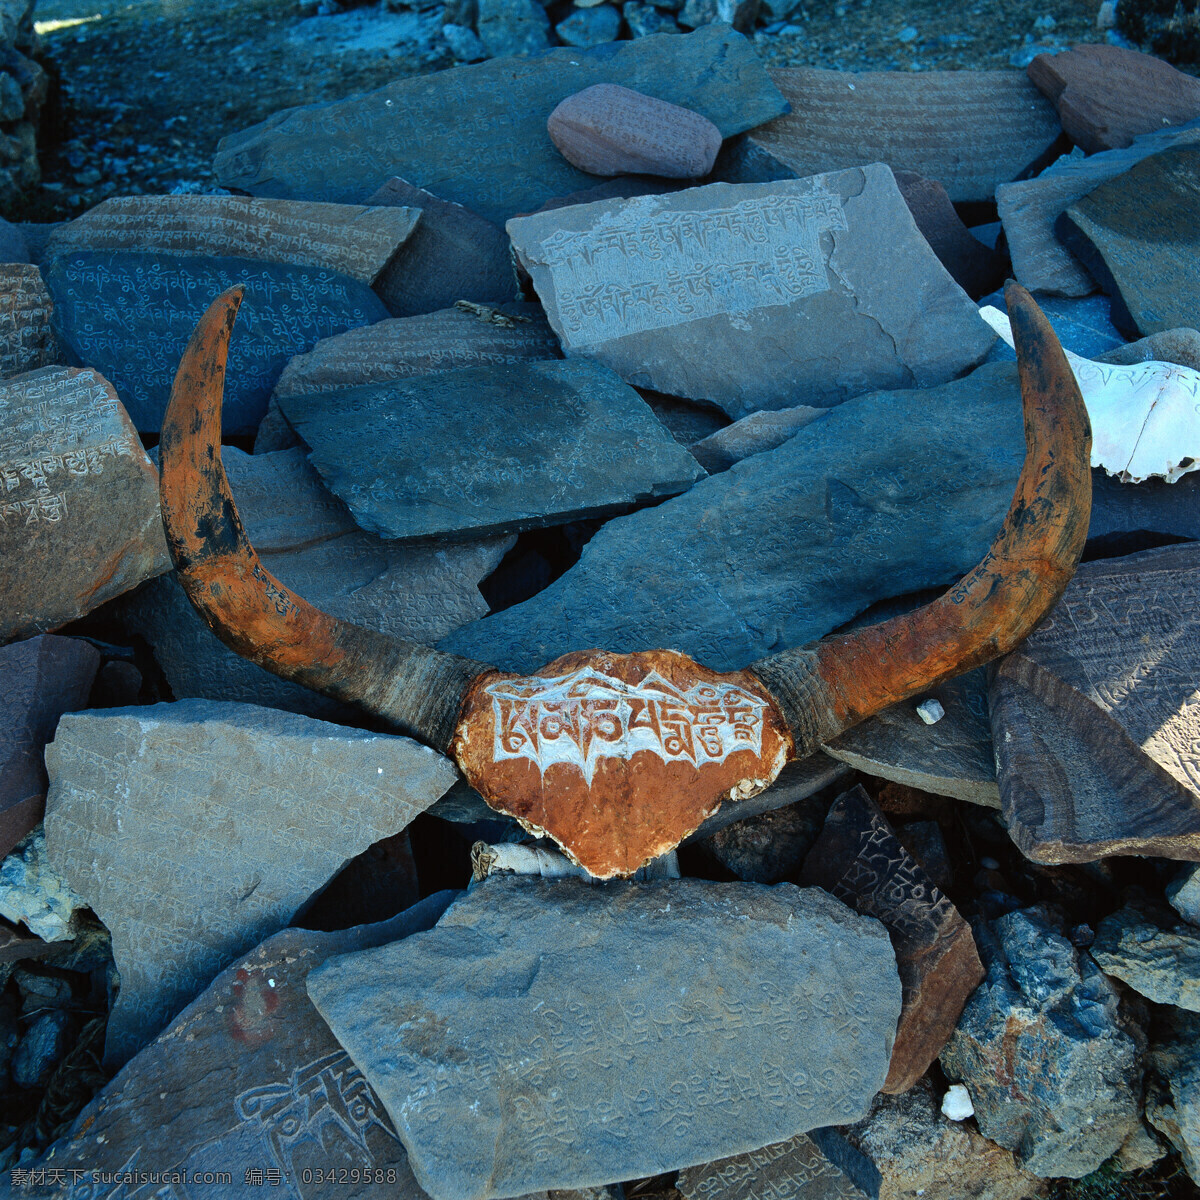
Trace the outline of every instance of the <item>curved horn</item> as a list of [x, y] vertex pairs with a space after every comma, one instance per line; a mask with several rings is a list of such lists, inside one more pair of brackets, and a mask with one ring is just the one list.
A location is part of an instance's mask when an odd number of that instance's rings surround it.
[[1086, 539], [1090, 513], [1090, 423], [1078, 386], [1050, 324], [1025, 289], [1010, 281], [1004, 290], [1017, 352], [1025, 422], [1026, 458], [1007, 517], [985, 558], [944, 596], [910, 614], [763, 659], [749, 668], [776, 698], [796, 740], [798, 756], [812, 752], [823, 742], [891, 705], [1004, 654], [1023, 640], [1056, 603], [1072, 576]]
[[461, 704], [471, 681], [491, 667], [372, 631], [324, 614], [280, 584], [263, 566], [244, 532], [220, 457], [221, 407], [230, 337], [244, 289], [235, 286], [218, 297], [203, 316], [186, 349], [173, 386], [161, 433], [161, 503], [167, 539], [179, 577], [190, 599], [225, 645], [274, 673], [335, 698], [355, 703], [444, 754], [448, 750]]

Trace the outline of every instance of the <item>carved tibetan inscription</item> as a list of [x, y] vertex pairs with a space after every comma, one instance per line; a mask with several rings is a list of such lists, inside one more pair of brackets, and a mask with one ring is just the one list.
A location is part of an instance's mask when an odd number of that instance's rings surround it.
[[53, 302], [37, 267], [21, 263], [0, 263], [0, 376], [6, 377], [50, 365], [54, 361], [57, 344], [51, 325]]
[[533, 676], [487, 675], [470, 693], [457, 733], [455, 753], [468, 778], [491, 805], [552, 838], [597, 878], [626, 875], [676, 845], [727, 799], [744, 799], [761, 791], [773, 781], [792, 752], [791, 738], [769, 695], [746, 672], [718, 675], [673, 650], [620, 655], [591, 651], [564, 655]]

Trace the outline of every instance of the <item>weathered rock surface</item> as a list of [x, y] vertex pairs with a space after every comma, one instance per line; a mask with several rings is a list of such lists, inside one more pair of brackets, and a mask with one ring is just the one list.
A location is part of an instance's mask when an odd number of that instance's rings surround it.
[[[1087, 158], [1075, 154], [1063, 156], [1034, 179], [999, 185], [995, 195], [1016, 279], [1031, 291], [1071, 297], [1086, 296], [1096, 289], [1095, 281], [1054, 234], [1054, 222], [1067, 207], [1106, 181], [1120, 175], [1150, 155], [1171, 146], [1200, 143], [1200, 120], [1182, 126], [1165, 128], [1136, 138], [1126, 149], [1107, 151]], [[1078, 346], [1072, 346], [1079, 353], [1089, 353]]]
[[680, 1172], [675, 1186], [686, 1200], [757, 1200], [764, 1196], [778, 1197], [782, 1200], [862, 1200], [866, 1194], [855, 1185], [847, 1174], [825, 1156], [815, 1142], [803, 1133], [791, 1139], [705, 1165], [690, 1168]]
[[547, 120], [547, 130], [558, 151], [575, 167], [590, 174], [602, 176], [637, 174], [683, 179], [698, 179], [710, 173], [722, 142], [721, 131], [703, 115], [616, 84], [596, 84], [559, 102]]
[[1156, 1078], [1148, 1090], [1146, 1112], [1149, 1123], [1166, 1136], [1182, 1156], [1184, 1164], [1193, 1180], [1200, 1179], [1200, 1015], [1173, 1008], [1160, 1011], [1149, 1054], [1149, 1060]]
[[479, 36], [488, 54], [493, 57], [531, 55], [545, 50], [550, 44], [550, 23], [543, 5], [536, 0], [477, 0], [479, 9], [477, 24]]
[[37, 268], [20, 263], [0, 262], [0, 377], [7, 377], [51, 365], [57, 356], [57, 344], [52, 325], [53, 301]]
[[735, 186], [716, 184], [668, 195], [597, 203], [512, 220], [506, 227], [568, 355], [588, 357], [609, 366], [631, 384], [717, 404], [735, 418], [764, 407], [829, 406], [872, 389], [936, 385], [954, 378], [982, 360], [994, 339], [961, 289], [950, 279], [917, 229], [888, 168], [877, 165], [793, 181]]
[[141, 195], [110, 198], [50, 233], [45, 252], [45, 259], [82, 252], [132, 251], [185, 256], [229, 257], [296, 266], [319, 267], [369, 285], [373, 284], [403, 243], [411, 235], [420, 215], [416, 208], [369, 207], [218, 195]]
[[805, 67], [774, 69], [770, 75], [792, 107], [790, 113], [756, 129], [731, 147], [723, 177], [738, 182], [797, 177], [879, 162], [941, 182], [951, 201], [991, 201], [997, 185], [1032, 174], [1053, 158], [1062, 132], [1053, 108], [1028, 81], [1014, 71], [848, 72]]
[[402, 317], [441, 310], [460, 300], [486, 303], [512, 301], [517, 292], [508, 239], [502, 229], [459, 204], [448, 202], [395, 176], [369, 198], [369, 205], [407, 206], [420, 212], [418, 228], [395, 255], [376, 284], [376, 290], [393, 316]]
[[1121, 482], [1099, 468], [1092, 471], [1092, 510], [1088, 536], [1089, 548], [1104, 548], [1107, 553], [1131, 553], [1168, 542], [1200, 539], [1200, 473], [1193, 472], [1171, 483], [1154, 477], [1139, 484]]
[[29, 834], [0, 864], [0, 914], [11, 921], [24, 924], [32, 933], [48, 942], [70, 941], [75, 935], [76, 915], [87, 906], [48, 860], [44, 831], [39, 828]]
[[1138, 1125], [1142, 1063], [1138, 1044], [1119, 1011], [1119, 992], [1087, 955], [1077, 951], [1057, 929], [1045, 909], [1033, 908], [1012, 912], [991, 923], [991, 937], [976, 931], [988, 976], [968, 1002], [958, 1026], [940, 1060], [948, 1079], [966, 1084], [981, 1133], [1015, 1153], [1018, 1164], [1037, 1176], [1082, 1178], [1115, 1153]]
[[[311, 449], [309, 457], [327, 486], [346, 503], [361, 528], [388, 538], [422, 537], [439, 534], [489, 536], [619, 511], [629, 505], [684, 490], [704, 473], [686, 450], [673, 440], [639, 396], [608, 370], [588, 362], [548, 361], [476, 368], [348, 390], [283, 396], [279, 404], [289, 423]], [[363, 444], [372, 448], [364, 461]]]
[[125, 252], [62, 255], [46, 268], [47, 283], [56, 303], [55, 320], [64, 343], [81, 362], [95, 367], [111, 380], [139, 431], [158, 432], [182, 353], [201, 315], [217, 295], [238, 283], [247, 287], [229, 353], [223, 414], [225, 434], [252, 433], [265, 412], [266, 401], [289, 357], [310, 350], [320, 339], [385, 318], [388, 311], [366, 285], [324, 269], [257, 263], [246, 259], [183, 257]]
[[1183, 145], [1160, 151], [1073, 203], [1056, 221], [1055, 232], [1112, 299], [1112, 322], [1129, 337], [1146, 336], [1180, 326], [1200, 327], [1200, 284], [1195, 265], [1200, 236], [1200, 145]]
[[1150, 854], [1170, 858], [1200, 860], [1200, 739], [1195, 726], [1200, 717], [1191, 701], [1196, 673], [1196, 584], [1200, 574], [1200, 545], [1178, 545], [1081, 565], [1056, 608], [1023, 645], [992, 670], [989, 699], [1003, 813], [1011, 837], [1028, 858], [1046, 863], [1091, 861], [1112, 854]]
[[1102, 44], [1080, 45], [1066, 52], [1037, 55], [1027, 67], [1028, 78], [1054, 103], [1064, 130], [1073, 142], [1089, 154], [1129, 146], [1135, 136], [1200, 118], [1200, 81], [1182, 73], [1159, 58], [1124, 47]]
[[1200, 926], [1200, 866], [1186, 866], [1179, 873], [1167, 886], [1165, 893], [1168, 903], [1190, 924]]
[[890, 1068], [882, 1090], [893, 1094], [907, 1091], [927, 1070], [947, 1042], [971, 993], [985, 976], [968, 923], [905, 848], [878, 807], [859, 785], [838, 798], [827, 814], [824, 828], [806, 857], [798, 882], [823, 888], [862, 914], [877, 917], [887, 928], [895, 950], [903, 992], [903, 1001]]
[[[426, 1200], [410, 1171], [403, 1148], [377, 1096], [310, 1002], [304, 985], [309, 972], [330, 957], [391, 943], [432, 927], [456, 894], [441, 891], [389, 921], [331, 933], [289, 928], [275, 934], [225, 970], [91, 1102], [37, 1166], [66, 1173], [62, 1186], [32, 1189], [34, 1196], [69, 1195], [72, 1171], [118, 1173], [137, 1168], [196, 1176], [205, 1171], [228, 1171], [235, 1177], [223, 1195], [251, 1191], [246, 1171], [281, 1171], [288, 1196], [310, 1200], [334, 1196], [365, 1200]], [[141, 1195], [133, 1185], [127, 1195]]]
[[49, 860], [109, 928], [122, 985], [108, 1024], [105, 1061], [120, 1066], [235, 958], [288, 923], [301, 905], [353, 855], [402, 828], [449, 787], [457, 775], [449, 761], [407, 738], [378, 735], [252, 706], [193, 701], [65, 716], [45, 756], [51, 783], [45, 823]]
[[94, 370], [48, 367], [0, 383], [0, 558], [0, 641], [56, 628], [170, 567], [159, 511], [157, 476], [112, 386]]
[[[266, 568], [286, 585], [325, 612], [381, 632], [427, 644], [488, 612], [477, 583], [494, 570], [512, 542], [498, 538], [443, 545], [404, 546], [361, 531], [343, 505], [325, 489], [301, 449], [249, 456], [233, 447], [223, 448], [223, 459], [242, 521]], [[346, 718], [348, 707], [268, 672], [222, 645], [190, 603], [173, 573], [156, 580], [120, 602], [116, 616], [128, 634], [146, 639], [176, 696], [254, 703], [329, 719]]]
[[722, 471], [749, 456], [776, 448], [800, 430], [824, 415], [825, 409], [802, 406], [752, 413], [693, 444], [690, 449], [694, 457], [710, 474]]
[[42, 818], [47, 782], [42, 753], [63, 713], [85, 707], [101, 656], [91, 644], [76, 639], [44, 635], [0, 648], [0, 677], [5, 682], [0, 694], [0, 858], [4, 857]]
[[1176, 364], [1200, 371], [1200, 331], [1184, 327], [1180, 327], [1151, 335], [1123, 345], [1098, 356], [1097, 361], [1118, 365], [1134, 365], [1145, 362], [1158, 361]]
[[817, 796], [810, 802], [800, 801], [757, 814], [742, 817], [702, 840], [703, 848], [724, 867], [741, 880], [769, 885], [797, 879], [805, 856], [817, 840], [824, 822], [826, 806]]
[[566, 163], [546, 135], [545, 120], [559, 101], [595, 83], [617, 83], [702, 113], [727, 136], [755, 127], [787, 110], [786, 104], [746, 39], [723, 27], [707, 27], [685, 37], [646, 39], [588, 50], [564, 48], [522, 62], [494, 61], [399, 81], [372, 93], [341, 101], [286, 110], [253, 127], [221, 140], [213, 167], [221, 184], [258, 194], [361, 203], [378, 188], [382, 179], [394, 174], [498, 223], [517, 213], [531, 211], [550, 198], [588, 187], [592, 180]]
[[1171, 910], [1157, 911], [1145, 905], [1129, 905], [1099, 922], [1090, 953], [1106, 974], [1119, 978], [1139, 993], [1158, 1004], [1168, 1004], [1200, 1013], [1200, 935], [1172, 918]]
[[822, 892], [687, 880], [593, 887], [581, 882], [513, 878], [491, 878], [449, 909], [434, 932], [421, 939], [329, 961], [308, 977], [309, 995], [393, 1116], [419, 1182], [438, 1200], [485, 1198], [657, 1173], [736, 1154], [863, 1113], [885, 1074], [900, 999], [891, 949], [881, 925], [857, 916]]
[[[600, 645], [615, 652], [669, 645], [720, 671], [740, 668], [769, 653], [823, 636], [880, 599], [953, 582], [982, 558], [1007, 510], [1025, 452], [1015, 367], [995, 364], [943, 387], [868, 395], [835, 408], [776, 449], [753, 456], [658, 507], [608, 522], [587, 544], [577, 565], [532, 599], [465, 627], [443, 641], [442, 647], [514, 670], [531, 671], [570, 650]], [[984, 459], [977, 452], [981, 443], [994, 448]]]

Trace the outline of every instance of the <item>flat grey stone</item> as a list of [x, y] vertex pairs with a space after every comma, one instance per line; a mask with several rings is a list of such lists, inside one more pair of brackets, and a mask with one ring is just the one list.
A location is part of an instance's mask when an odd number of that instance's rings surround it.
[[1120, 993], [1087, 955], [1075, 949], [1040, 907], [1012, 912], [991, 923], [989, 935], [980, 925], [974, 932], [988, 972], [984, 983], [973, 993], [940, 1061], [948, 1081], [965, 1083], [973, 1102], [978, 1126], [985, 1137], [1014, 1152], [1019, 1165], [1036, 1176], [1082, 1178], [1115, 1153], [1139, 1124], [1142, 1066], [1137, 1036], [1120, 1010]]
[[[386, 634], [428, 644], [488, 612], [477, 584], [494, 570], [511, 545], [511, 539], [495, 538], [442, 545], [404, 546], [358, 529], [344, 505], [325, 489], [300, 448], [251, 456], [233, 447], [223, 447], [223, 460], [244, 525], [267, 570], [323, 611]], [[353, 720], [351, 708], [272, 674], [224, 646], [197, 613], [173, 573], [152, 581], [114, 606], [114, 615], [128, 635], [143, 638], [151, 647], [176, 697], [196, 697], [258, 704], [331, 720]]]
[[1103, 549], [1105, 556], [1141, 551], [1169, 541], [1184, 540], [1200, 540], [1200, 472], [1191, 472], [1171, 483], [1159, 478], [1149, 478], [1138, 484], [1121, 482], [1100, 467], [1092, 470], [1092, 508], [1088, 534], [1088, 549]]
[[756, 410], [806, 404], [825, 408], [872, 389], [943, 384], [982, 361], [995, 339], [964, 292], [954, 283], [920, 234], [888, 168], [874, 165], [800, 180], [735, 186], [715, 184], [663, 196], [593, 203], [512, 220], [506, 227], [567, 354], [601, 361], [636, 386], [715, 403], [736, 419]]
[[1011, 70], [910, 72], [906, 71], [847, 72], [806, 67], [772, 69], [771, 76], [791, 105], [790, 113], [756, 129], [730, 148], [722, 177], [737, 182], [797, 177], [879, 162], [941, 182], [951, 201], [991, 201], [997, 185], [1031, 174], [1053, 158], [1063, 133], [1052, 104], [1022, 75]]
[[59, 358], [58, 347], [52, 324], [53, 301], [37, 267], [20, 263], [0, 262], [0, 377], [7, 377], [51, 365]]
[[802, 1133], [793, 1138], [746, 1153], [680, 1172], [675, 1186], [686, 1200], [762, 1200], [766, 1196], [778, 1200], [862, 1200], [865, 1195], [842, 1170], [827, 1158], [812, 1139]]
[[1200, 120], [1137, 137], [1128, 148], [1106, 151], [1086, 157], [1077, 153], [1061, 157], [1033, 179], [1001, 184], [996, 190], [996, 200], [1016, 278], [1028, 290], [1064, 296], [1085, 296], [1096, 290], [1096, 282], [1054, 234], [1054, 223], [1066, 208], [1104, 182], [1122, 174], [1144, 158], [1170, 146], [1200, 143]]
[[49, 860], [110, 929], [121, 986], [108, 1023], [105, 1061], [117, 1067], [134, 1054], [233, 960], [289, 922], [301, 905], [354, 855], [406, 826], [453, 783], [457, 773], [447, 759], [406, 738], [375, 734], [253, 706], [187, 700], [176, 703], [65, 716], [45, 754], [50, 781], [45, 827]]
[[594, 180], [566, 164], [547, 137], [546, 119], [559, 101], [597, 82], [617, 83], [704, 114], [727, 136], [749, 129], [786, 111], [786, 104], [748, 41], [720, 25], [683, 37], [663, 37], [586, 50], [563, 48], [521, 61], [494, 61], [401, 80], [373, 92], [345, 100], [285, 110], [248, 129], [221, 139], [213, 166], [220, 184], [255, 194], [361, 203], [394, 174], [499, 224], [516, 213], [531, 211], [550, 198], [588, 187]]
[[[1109, 319], [1109, 301], [1103, 295], [1080, 298], [1066, 298], [1043, 296], [1038, 298], [1039, 307], [1047, 318], [1062, 345], [1083, 357], [1095, 359], [1126, 344], [1124, 338]], [[986, 361], [1015, 362], [1015, 351], [999, 338], [994, 344]], [[980, 300], [980, 306], [990, 305], [1004, 311], [1005, 307], [1003, 292], [997, 292]]]
[[[133, 1169], [184, 1174], [192, 1179], [207, 1171], [230, 1172], [232, 1183], [202, 1185], [213, 1200], [236, 1200], [251, 1193], [246, 1171], [281, 1171], [281, 1185], [264, 1184], [264, 1193], [294, 1200], [427, 1200], [412, 1176], [404, 1150], [379, 1099], [309, 1001], [304, 984], [309, 972], [330, 957], [393, 942], [432, 927], [456, 894], [441, 891], [389, 921], [328, 933], [289, 928], [275, 934], [224, 970], [154, 1041], [141, 1050], [87, 1106], [33, 1169], [66, 1172], [62, 1186], [35, 1189], [36, 1196], [70, 1196], [73, 1171], [118, 1174]], [[135, 1185], [125, 1191], [131, 1198], [149, 1194]]]
[[1145, 906], [1128, 905], [1099, 922], [1094, 943], [1089, 947], [1089, 953], [1107, 974], [1115, 977], [1157, 1004], [1168, 1004], [1200, 1013], [1200, 935], [1173, 919], [1172, 911], [1156, 912]]
[[1159, 361], [1176, 364], [1200, 371], [1200, 331], [1185, 327], [1179, 327], [1150, 335], [1123, 345], [1098, 356], [1096, 361], [1119, 365], [1136, 365], [1144, 362]]
[[440, 645], [513, 670], [532, 671], [569, 650], [599, 646], [618, 652], [667, 646], [683, 651], [716, 670], [738, 669], [765, 655], [821, 637], [881, 599], [953, 582], [982, 558], [1006, 514], [1025, 453], [1016, 368], [997, 364], [938, 388], [874, 394], [840, 405], [774, 450], [752, 456], [658, 507], [610, 521], [588, 542], [578, 563], [536, 597], [459, 630]]
[[321, 267], [371, 286], [416, 227], [421, 213], [415, 208], [369, 207], [246, 197], [190, 194], [112, 197], [50, 233], [44, 258], [89, 251], [134, 251], [189, 256], [230, 257], [297, 266]]
[[694, 443], [690, 448], [693, 455], [710, 474], [721, 471], [751, 455], [776, 448], [797, 432], [823, 415], [824, 409], [802, 406], [752, 413]]
[[0, 641], [52, 630], [170, 568], [159, 510], [157, 474], [113, 388], [97, 371], [54, 366], [0, 382], [0, 559]]
[[309, 350], [319, 340], [387, 317], [383, 303], [364, 284], [322, 268], [307, 268], [231, 258], [173, 256], [125, 251], [76, 253], [55, 258], [46, 269], [47, 284], [55, 300], [55, 322], [64, 344], [79, 361], [94, 367], [111, 380], [137, 428], [143, 432], [158, 432], [181, 356], [200, 318], [217, 295], [238, 283], [247, 287], [230, 346], [223, 411], [225, 434], [252, 434], [265, 412], [267, 399], [289, 357]]
[[674, 441], [639, 396], [607, 369], [585, 362], [547, 361], [475, 368], [342, 391], [283, 396], [279, 403], [285, 417], [311, 450], [309, 457], [329, 489], [344, 500], [361, 528], [387, 538], [496, 535], [614, 512], [644, 500], [681, 492], [704, 473], [692, 457]]
[[309, 995], [393, 1116], [419, 1182], [437, 1200], [479, 1200], [654, 1174], [741, 1153], [823, 1125], [858, 1119], [885, 1075], [901, 999], [891, 946], [878, 922], [859, 917], [820, 890], [683, 880], [592, 887], [588, 883], [499, 877], [479, 885], [447, 911], [435, 931], [420, 939], [329, 961], [308, 978]]

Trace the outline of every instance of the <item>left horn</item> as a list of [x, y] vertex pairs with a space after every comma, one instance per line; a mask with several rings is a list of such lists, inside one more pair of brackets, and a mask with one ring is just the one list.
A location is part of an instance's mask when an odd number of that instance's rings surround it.
[[1025, 422], [1026, 458], [1006, 520], [983, 561], [942, 597], [910, 614], [758, 661], [748, 669], [766, 685], [787, 720], [800, 756], [879, 711], [1004, 654], [1021, 642], [1053, 607], [1071, 579], [1086, 540], [1091, 506], [1090, 423], [1076, 380], [1049, 323], [1026, 290], [1010, 280], [1004, 291], [1016, 345]]

